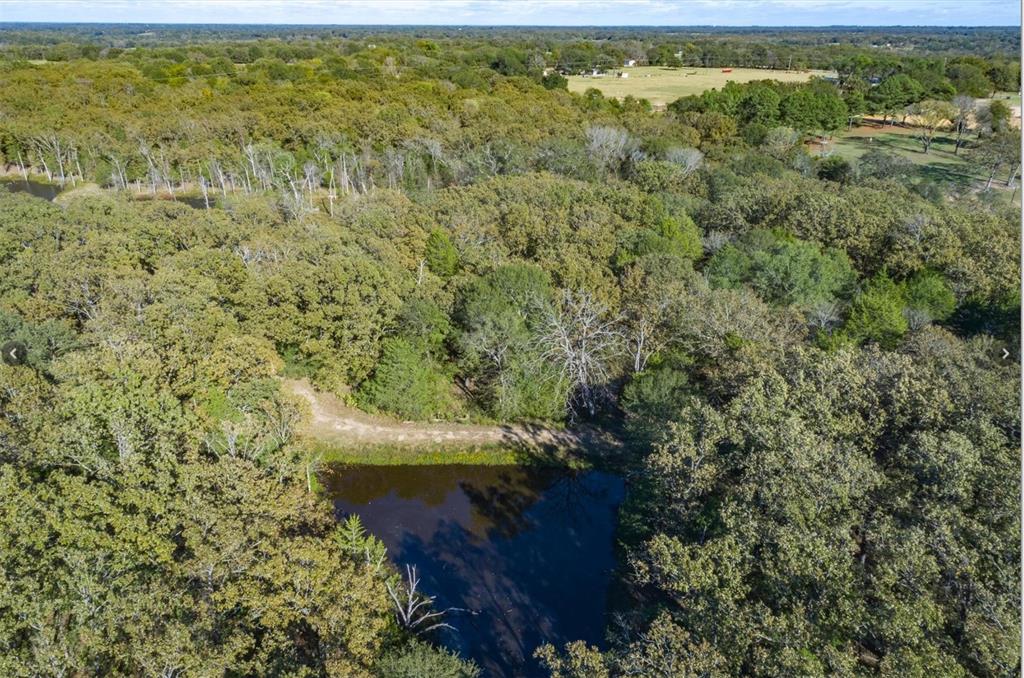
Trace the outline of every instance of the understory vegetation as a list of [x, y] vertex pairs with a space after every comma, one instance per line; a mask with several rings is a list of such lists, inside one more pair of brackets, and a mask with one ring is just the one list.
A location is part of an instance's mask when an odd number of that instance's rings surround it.
[[[757, 33], [679, 45], [658, 32], [593, 42], [543, 32], [522, 36], [329, 34], [321, 40], [256, 40], [212, 32], [129, 45], [118, 31], [99, 39], [23, 29], [0, 49], [0, 161], [14, 180], [47, 178], [65, 189], [54, 202], [0, 189], [0, 341], [24, 344], [26, 360], [0, 366], [0, 670], [3, 676], [478, 676], [477, 666], [436, 645], [426, 605], [355, 518], [340, 523], [315, 487], [323, 450], [300, 434], [306, 407], [281, 387], [280, 377], [303, 378], [367, 411], [409, 420], [608, 428], [625, 443], [613, 461], [630, 483], [619, 527], [621, 603], [602, 649], [577, 642], [537, 650], [551, 676], [1004, 676], [1019, 673], [1020, 209], [1008, 198], [1020, 170], [1019, 131], [999, 104], [978, 101], [1019, 81], [1016, 33], [988, 35], [974, 55], [948, 35], [906, 34], [911, 56], [878, 56], [857, 32], [842, 49], [815, 49], [799, 31], [777, 51], [840, 74], [837, 82], [731, 84], [653, 112], [645, 101], [568, 93], [557, 70], [594, 58], [715, 59], [763, 57]], [[984, 182], [923, 182], [885, 149], [851, 160], [811, 153], [806, 141], [830, 135], [867, 113], [941, 119]], [[395, 607], [403, 592], [422, 604], [411, 617]], [[460, 452], [466, 460], [514, 453], [483, 448]]]

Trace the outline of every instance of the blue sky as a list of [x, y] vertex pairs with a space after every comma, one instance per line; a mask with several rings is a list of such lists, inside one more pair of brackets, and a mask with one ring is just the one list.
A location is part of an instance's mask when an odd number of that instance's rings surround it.
[[1013, 0], [586, 0], [0, 0], [0, 21], [176, 23], [379, 24], [548, 25], [755, 25], [770, 26], [865, 25], [1020, 25], [1020, 4]]

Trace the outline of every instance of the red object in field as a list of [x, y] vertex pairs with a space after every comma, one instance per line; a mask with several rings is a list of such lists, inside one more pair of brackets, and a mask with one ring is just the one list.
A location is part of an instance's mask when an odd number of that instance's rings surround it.
[[720, 70], [723, 73], [730, 73], [734, 70], [731, 68], [724, 68]]

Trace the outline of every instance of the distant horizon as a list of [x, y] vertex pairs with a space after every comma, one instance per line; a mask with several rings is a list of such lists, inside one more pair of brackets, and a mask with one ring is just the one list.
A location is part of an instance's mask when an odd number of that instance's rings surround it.
[[1008, 29], [1016, 27], [1009, 24], [963, 24], [959, 25], [897, 24], [832, 24], [828, 25], [708, 24], [489, 24], [425, 23], [421, 24], [401, 23], [277, 23], [183, 22], [150, 21], [142, 22], [90, 21], [14, 21], [0, 20], [0, 26], [12, 25], [103, 26], [162, 26], [179, 27], [209, 26], [242, 28], [249, 27], [337, 28], [532, 28], [577, 29], [647, 28], [652, 29], [762, 29], [767, 30], [790, 29], [808, 30], [821, 29]]
[[350, 0], [199, 0], [0, 0], [0, 24], [20, 23], [151, 25], [318, 26], [593, 28], [627, 27], [634, 28], [710, 27], [719, 28], [989, 28], [1020, 27], [1020, 4], [1003, 0], [759, 0], [610, 0], [591, 2], [580, 0], [395, 0], [371, 2]]

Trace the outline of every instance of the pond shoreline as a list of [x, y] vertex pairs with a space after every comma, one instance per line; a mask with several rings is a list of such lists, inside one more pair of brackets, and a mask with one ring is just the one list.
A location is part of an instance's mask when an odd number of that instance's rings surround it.
[[406, 566], [414, 567], [424, 595], [435, 596], [434, 610], [448, 610], [443, 619], [453, 628], [439, 630], [432, 638], [480, 664], [488, 677], [542, 675], [532, 653], [544, 643], [561, 646], [576, 639], [601, 647], [613, 603], [613, 588], [617, 585], [618, 553], [615, 545], [619, 507], [625, 499], [625, 481], [620, 476], [602, 471], [544, 467], [500, 466], [364, 466], [326, 468], [323, 495], [333, 501], [338, 520], [357, 514], [366, 529], [384, 542], [391, 562], [403, 573]]
[[623, 442], [610, 430], [590, 425], [567, 428], [538, 423], [485, 425], [448, 422], [404, 422], [358, 410], [332, 394], [316, 390], [307, 380], [285, 379], [281, 385], [287, 392], [304, 401], [310, 412], [301, 430], [311, 451], [322, 463], [335, 462], [353, 464], [394, 465], [453, 464], [586, 466], [593, 460], [613, 457], [623, 449]]
[[525, 450], [501, 444], [447, 448], [435, 445], [412, 447], [385, 444], [371, 445], [341, 445], [323, 441], [308, 442], [306, 448], [321, 465], [360, 466], [426, 466], [442, 465], [446, 466], [471, 465], [500, 466], [542, 466], [572, 468], [590, 468], [590, 464], [581, 456], [558, 451]]
[[[176, 202], [188, 205], [195, 209], [207, 209], [206, 200], [197, 188], [184, 186], [175, 194], [165, 190], [156, 191], [130, 189], [124, 190], [82, 181], [61, 183], [57, 181], [47, 179], [44, 175], [30, 174], [25, 178], [21, 172], [8, 170], [0, 173], [0, 187], [14, 193], [26, 193], [51, 202], [59, 202], [58, 198], [80, 195], [106, 195], [127, 196], [129, 200], [134, 202], [157, 201]], [[218, 195], [210, 194], [209, 199], [209, 209], [216, 208]]]

